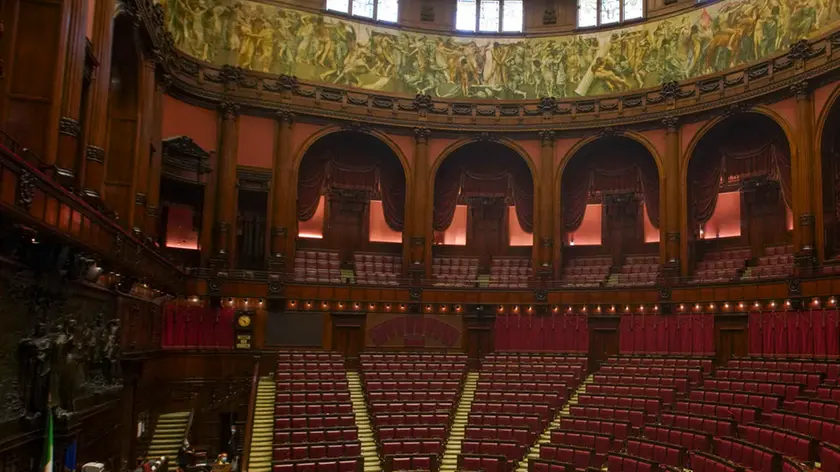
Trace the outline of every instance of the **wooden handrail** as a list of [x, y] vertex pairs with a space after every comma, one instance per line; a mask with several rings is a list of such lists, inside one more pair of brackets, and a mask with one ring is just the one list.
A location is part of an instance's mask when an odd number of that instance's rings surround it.
[[253, 373], [251, 390], [249, 399], [244, 441], [242, 455], [240, 462], [240, 470], [247, 471], [249, 465], [250, 453], [256, 404], [257, 390], [259, 378], [260, 364], [260, 357], [255, 355], [255, 361]]

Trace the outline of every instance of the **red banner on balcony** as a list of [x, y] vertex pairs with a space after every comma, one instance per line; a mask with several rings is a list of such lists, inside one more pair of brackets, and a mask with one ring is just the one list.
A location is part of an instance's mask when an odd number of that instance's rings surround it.
[[458, 349], [462, 347], [463, 328], [461, 315], [411, 314], [368, 313], [366, 323], [366, 347], [387, 348], [435, 348]]

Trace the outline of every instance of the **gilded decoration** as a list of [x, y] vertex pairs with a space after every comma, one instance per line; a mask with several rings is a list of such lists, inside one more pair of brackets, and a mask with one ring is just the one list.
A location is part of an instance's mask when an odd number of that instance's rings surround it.
[[296, 76], [302, 80], [388, 92], [446, 98], [507, 99], [589, 96], [625, 92], [712, 74], [786, 52], [802, 39], [818, 36], [832, 29], [840, 18], [840, 0], [728, 0], [671, 17], [624, 28], [573, 35], [528, 38], [443, 36], [406, 31], [251, 1], [225, 0], [163, 0], [166, 25], [180, 51], [215, 65], [227, 65], [260, 72]]

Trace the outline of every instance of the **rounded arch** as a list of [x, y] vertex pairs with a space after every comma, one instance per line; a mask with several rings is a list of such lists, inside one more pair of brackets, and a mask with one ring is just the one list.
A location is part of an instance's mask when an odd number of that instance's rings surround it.
[[[473, 138], [463, 138], [445, 147], [441, 153], [435, 157], [429, 173], [429, 188], [434, 190], [435, 178], [442, 163], [457, 150], [474, 143], [483, 142], [482, 139], [471, 137]], [[528, 153], [520, 144], [515, 141], [508, 138], [501, 137], [491, 141], [502, 145], [512, 150], [522, 158], [530, 170], [534, 186], [535, 198], [538, 193], [538, 186], [537, 169], [532, 157]]]
[[838, 83], [832, 91], [825, 103], [817, 118], [815, 125], [815, 134], [816, 140], [814, 150], [816, 156], [821, 156], [824, 137], [825, 135], [825, 128], [829, 120], [840, 108], [837, 103], [840, 98], [840, 85]]
[[[562, 156], [554, 176], [555, 188], [559, 188], [562, 178], [563, 172], [568, 164], [575, 155], [588, 145], [605, 138], [605, 135], [595, 135], [580, 140]], [[614, 134], [618, 137], [624, 137], [637, 142], [646, 148], [656, 164], [660, 182], [664, 174], [664, 169], [661, 155], [656, 147], [647, 137], [640, 133], [629, 130]]]
[[831, 217], [827, 218], [826, 205], [833, 203], [829, 200], [836, 198], [825, 193], [835, 187], [831, 183], [827, 186], [825, 180], [831, 177], [831, 169], [825, 167], [831, 164], [827, 160], [831, 151], [827, 146], [832, 137], [837, 138], [826, 133], [829, 124], [835, 124], [840, 122], [840, 85], [834, 87], [818, 116], [816, 122], [815, 131], [814, 154], [820, 161], [813, 168], [814, 175], [813, 182], [814, 188], [813, 192], [815, 208], [822, 208], [822, 211], [815, 211], [815, 230], [817, 257], [820, 262], [832, 257], [837, 253], [835, 240], [837, 239], [837, 222]]

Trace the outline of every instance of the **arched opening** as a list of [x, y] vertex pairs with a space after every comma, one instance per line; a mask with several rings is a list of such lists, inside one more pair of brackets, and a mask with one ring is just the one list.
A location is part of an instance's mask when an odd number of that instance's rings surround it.
[[563, 281], [566, 286], [593, 287], [602, 286], [642, 286], [655, 284], [659, 273], [658, 245], [659, 241], [660, 195], [659, 172], [655, 158], [643, 144], [627, 136], [613, 136], [596, 140], [586, 144], [571, 157], [562, 174], [561, 187], [564, 257]]
[[822, 194], [824, 244], [826, 261], [836, 259], [840, 253], [840, 136], [835, 131], [840, 125], [840, 106], [835, 102], [826, 118], [821, 137]]
[[322, 137], [309, 147], [302, 159], [298, 173], [297, 217], [298, 221], [297, 246], [294, 269], [295, 279], [308, 282], [397, 285], [402, 269], [401, 255], [405, 213], [406, 180], [405, 171], [399, 158], [387, 144], [374, 136], [360, 132], [340, 131]]
[[733, 116], [716, 124], [697, 143], [690, 158], [687, 175], [689, 267], [696, 266], [694, 280], [698, 282], [726, 282], [742, 279], [761, 279], [784, 278], [791, 274], [793, 267], [791, 192], [791, 164], [790, 147], [783, 129], [771, 117], [757, 113], [746, 113]]
[[114, 21], [114, 38], [111, 61], [109, 99], [108, 103], [109, 133], [104, 191], [104, 200], [107, 206], [117, 214], [123, 225], [131, 225], [131, 210], [134, 204], [134, 197], [131, 193], [139, 135], [139, 102], [140, 60], [133, 22], [127, 15], [118, 15]]
[[435, 174], [433, 219], [434, 243], [432, 277], [436, 285], [468, 287], [476, 285], [497, 288], [524, 288], [532, 275], [531, 256], [533, 243], [534, 191], [533, 176], [527, 163], [514, 149], [497, 142], [473, 142], [460, 147], [446, 157]]

